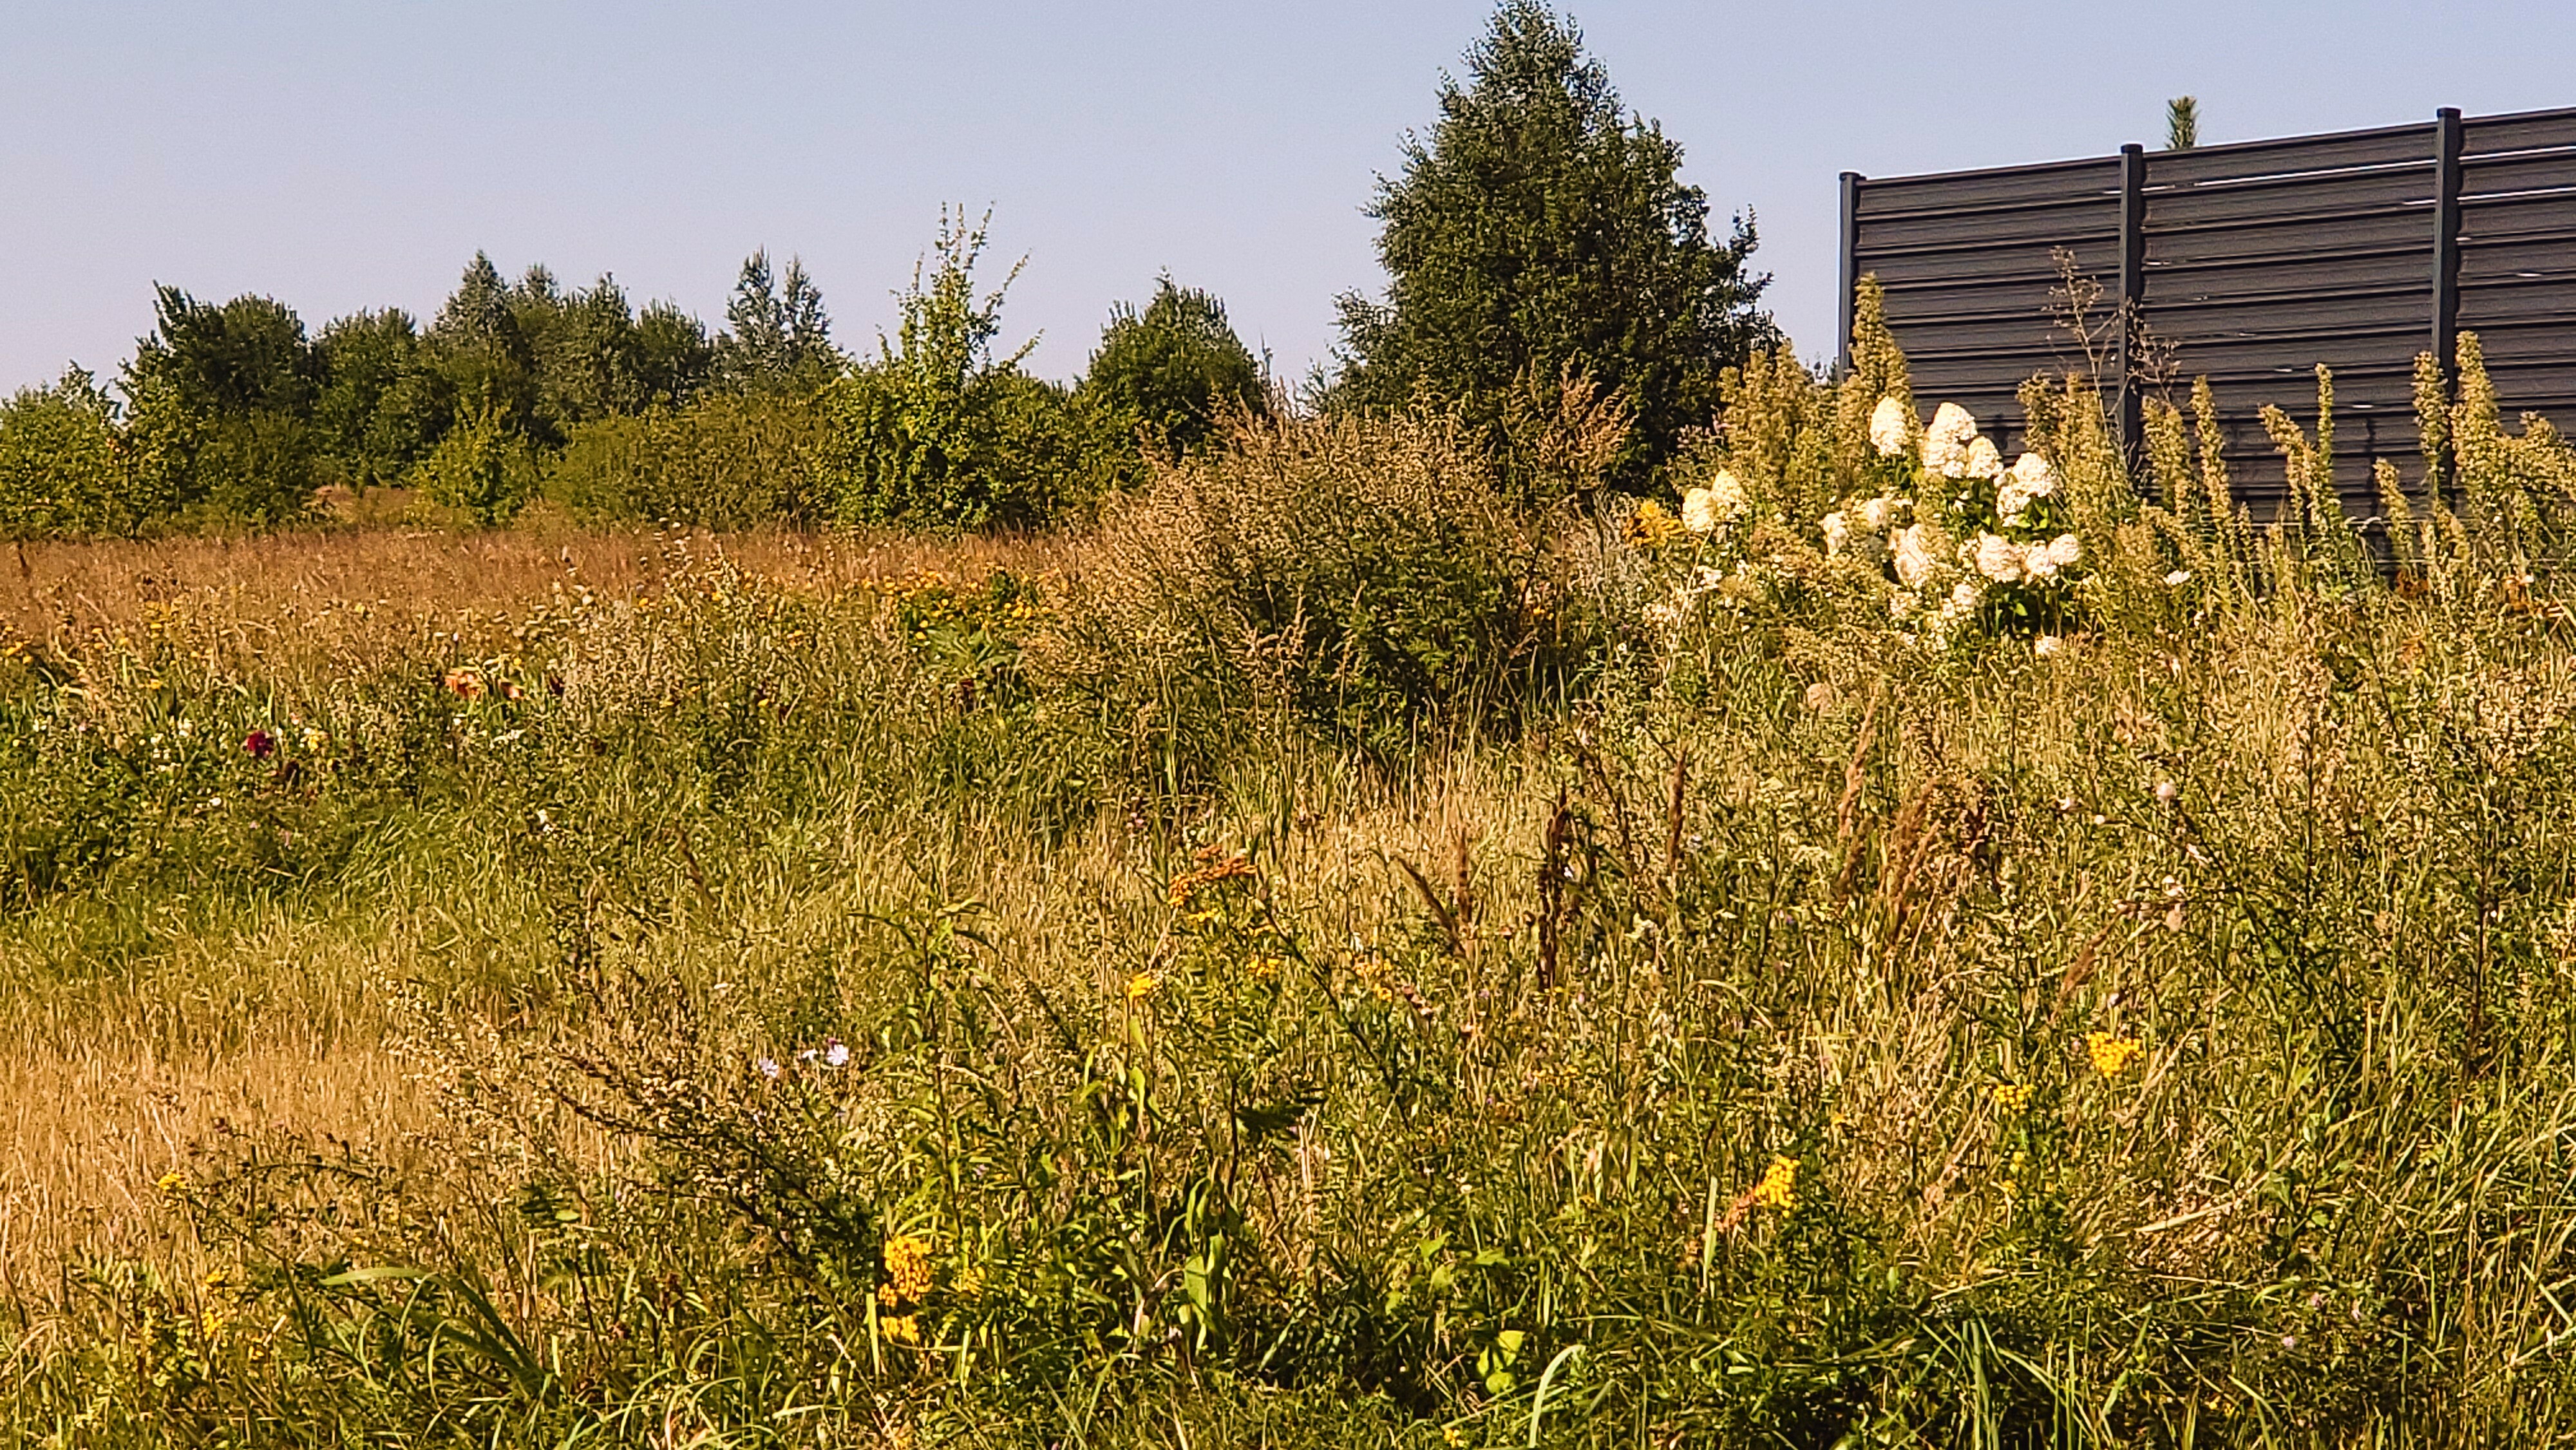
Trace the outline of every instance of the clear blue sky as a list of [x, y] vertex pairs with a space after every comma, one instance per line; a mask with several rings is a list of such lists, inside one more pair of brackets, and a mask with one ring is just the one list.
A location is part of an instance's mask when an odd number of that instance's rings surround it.
[[[68, 359], [110, 374], [148, 324], [156, 279], [208, 297], [267, 292], [319, 322], [364, 305], [432, 312], [477, 247], [511, 272], [539, 260], [574, 283], [610, 270], [636, 299], [667, 298], [715, 323], [739, 260], [755, 246], [802, 255], [822, 286], [844, 345], [870, 344], [946, 200], [992, 210], [995, 255], [1030, 259], [1004, 318], [1011, 339], [1042, 331], [1035, 367], [1059, 378], [1078, 372], [1112, 300], [1140, 298], [1159, 269], [1223, 295], [1240, 330], [1293, 377], [1331, 348], [1334, 294], [1379, 282], [1364, 203], [1488, 12], [1481, 0], [882, 4], [50, 3], [0, 3], [0, 389], [51, 378]], [[2576, 105], [2576, 1], [2444, 5], [2361, 3], [1950, 4], [1591, 0], [1572, 9], [1630, 106], [1661, 121], [1719, 212], [1757, 211], [1775, 312], [1808, 356], [1831, 350], [1837, 172], [1884, 174], [2076, 156], [2160, 138], [2165, 97], [2198, 94], [2205, 142], [2408, 121], [2453, 104], [2475, 113]]]

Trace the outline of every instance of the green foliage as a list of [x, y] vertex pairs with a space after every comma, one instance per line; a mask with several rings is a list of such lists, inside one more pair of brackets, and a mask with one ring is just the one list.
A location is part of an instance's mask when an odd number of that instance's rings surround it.
[[1622, 401], [1636, 421], [1630, 449], [1615, 479], [1636, 489], [1677, 453], [1688, 430], [1706, 427], [1716, 414], [1719, 373], [1777, 337], [1756, 303], [1765, 282], [1745, 267], [1756, 240], [1748, 218], [1724, 244], [1709, 238], [1705, 194], [1677, 180], [1682, 152], [1654, 123], [1631, 118], [1574, 26], [1535, 0], [1506, 0], [1468, 57], [1468, 84], [1443, 81], [1437, 119], [1426, 138], [1407, 138], [1402, 175], [1381, 183], [1371, 213], [1383, 223], [1377, 249], [1390, 281], [1384, 302], [1349, 293], [1341, 299], [1345, 367], [1327, 395], [1336, 405], [1400, 409], [1421, 395], [1455, 407], [1489, 445], [1503, 442], [1511, 398], [1572, 375], [1588, 377]]
[[323, 472], [334, 482], [356, 488], [396, 484], [424, 456], [447, 425], [451, 400], [426, 366], [415, 319], [398, 308], [339, 317], [324, 326], [315, 345], [324, 380], [312, 412], [324, 452]]
[[312, 409], [322, 381], [322, 364], [293, 311], [270, 299], [246, 295], [220, 305], [201, 303], [166, 285], [157, 291], [155, 332], [141, 340], [123, 378], [143, 498], [162, 508], [230, 524], [275, 525], [308, 515], [323, 442], [312, 426]]
[[600, 418], [574, 427], [563, 450], [546, 464], [545, 494], [586, 522], [679, 522], [721, 529], [742, 529], [765, 523], [812, 524], [824, 516], [824, 502], [811, 478], [810, 457], [823, 440], [824, 416], [818, 402], [787, 395], [708, 393], [683, 408]]
[[986, 242], [983, 222], [970, 225], [962, 215], [944, 216], [931, 253], [901, 298], [897, 336], [880, 340], [879, 356], [836, 379], [823, 394], [833, 425], [816, 463], [833, 490], [833, 512], [840, 521], [951, 529], [1031, 525], [1096, 496], [1107, 462], [1105, 421], [1071, 391], [1028, 376], [1018, 366], [1034, 342], [1005, 357], [994, 354], [1003, 298], [1017, 268], [992, 292], [978, 296], [973, 273]]
[[529, 445], [503, 422], [499, 413], [486, 410], [454, 424], [416, 468], [411, 478], [432, 503], [462, 512], [478, 525], [488, 527], [507, 522], [535, 492], [538, 465]]
[[74, 367], [52, 387], [23, 389], [0, 405], [0, 538], [88, 537], [129, 532], [139, 524], [128, 472], [119, 453], [117, 410], [113, 400], [88, 373]]
[[1122, 303], [1115, 310], [1089, 363], [1080, 391], [1105, 418], [1141, 436], [1148, 446], [1184, 453], [1205, 447], [1228, 417], [1264, 417], [1268, 408], [1263, 369], [1228, 323], [1222, 302], [1209, 292], [1177, 286], [1168, 275], [1159, 278], [1153, 298], [1141, 311]]
[[746, 259], [727, 309], [727, 330], [715, 344], [712, 363], [715, 376], [732, 390], [809, 395], [840, 372], [846, 361], [832, 341], [821, 292], [796, 258], [791, 258], [782, 278], [774, 278], [765, 249]]

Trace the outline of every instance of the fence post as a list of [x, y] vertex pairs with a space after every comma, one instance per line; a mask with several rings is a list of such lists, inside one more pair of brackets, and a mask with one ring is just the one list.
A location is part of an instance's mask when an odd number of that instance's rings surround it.
[[2142, 399], [2135, 375], [2137, 332], [2143, 321], [2145, 293], [2145, 157], [2142, 145], [2131, 143], [2121, 148], [2120, 264], [2118, 282], [2117, 384], [2116, 397], [2118, 430], [2124, 454], [2134, 461], [2143, 449]]
[[1836, 369], [1837, 378], [1848, 375], [1851, 368], [1851, 350], [1853, 338], [1858, 255], [1857, 197], [1862, 175], [1846, 170], [1840, 177], [1840, 295], [1838, 311], [1839, 338]]
[[2446, 378], [2446, 389], [2454, 385], [2456, 337], [2458, 320], [2463, 133], [2461, 112], [2455, 107], [2437, 110], [2435, 134], [2435, 236], [2430, 347]]

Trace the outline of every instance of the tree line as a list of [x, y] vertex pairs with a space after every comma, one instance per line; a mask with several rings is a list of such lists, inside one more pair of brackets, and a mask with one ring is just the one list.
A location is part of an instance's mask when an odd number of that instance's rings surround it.
[[[152, 328], [110, 388], [82, 369], [0, 403], [0, 534], [24, 537], [283, 525], [311, 516], [326, 491], [402, 486], [481, 524], [503, 523], [541, 496], [582, 518], [670, 520], [732, 527], [765, 520], [973, 527], [1038, 523], [1116, 491], [1153, 457], [1204, 447], [1229, 419], [1288, 405], [1211, 294], [1162, 277], [1143, 306], [1115, 306], [1080, 380], [1059, 385], [1024, 370], [1028, 349], [1001, 346], [1002, 286], [979, 291], [983, 223], [948, 214], [901, 300], [895, 331], [854, 352], [835, 341], [821, 291], [797, 260], [746, 259], [718, 329], [664, 302], [636, 306], [612, 277], [569, 288], [540, 264], [511, 279], [480, 253], [427, 323], [398, 308], [356, 312], [311, 331], [289, 306], [262, 295], [211, 303], [162, 285]], [[1650, 488], [1716, 417], [1721, 373], [1781, 339], [1762, 310], [1750, 218], [1715, 237], [1704, 192], [1680, 181], [1681, 147], [1623, 104], [1573, 22], [1534, 0], [1504, 0], [1468, 56], [1464, 81], [1443, 78], [1430, 130], [1407, 138], [1399, 175], [1379, 178], [1372, 207], [1386, 291], [1339, 298], [1342, 344], [1294, 404], [1328, 410], [1444, 409], [1507, 459], [1528, 401], [1579, 375], [1618, 405], [1629, 425], [1612, 480]]]

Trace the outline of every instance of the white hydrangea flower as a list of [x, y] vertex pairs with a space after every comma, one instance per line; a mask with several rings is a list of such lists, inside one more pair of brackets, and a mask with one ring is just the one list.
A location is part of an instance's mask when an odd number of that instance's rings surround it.
[[2073, 534], [2062, 534], [2050, 541], [2028, 545], [2023, 554], [2023, 570], [2032, 581], [2047, 581], [2055, 578], [2062, 569], [2075, 563], [2080, 557], [2080, 545]]
[[1886, 396], [1879, 401], [1872, 414], [1869, 427], [1871, 443], [1883, 456], [1898, 456], [1906, 451], [1907, 437], [1914, 421], [1905, 405], [1895, 396]]
[[1967, 614], [1977, 608], [1982, 599], [1982, 593], [1973, 581], [1963, 580], [1954, 585], [1944, 608], [1946, 613]]
[[2077, 537], [2069, 532], [2058, 536], [2049, 544], [2050, 563], [2061, 569], [2072, 566], [2081, 560], [2081, 545]]
[[1851, 531], [1844, 515], [1840, 510], [1826, 514], [1819, 522], [1824, 540], [1826, 552], [1829, 557], [1838, 557], [1844, 554], [1849, 547]]
[[2018, 524], [2033, 500], [2052, 495], [2057, 487], [2057, 477], [2046, 461], [2034, 453], [2024, 452], [2010, 469], [1998, 491], [1997, 512], [2006, 524]]
[[1707, 486], [1688, 490], [1684, 496], [1681, 516], [1685, 527], [1695, 534], [1706, 535], [1718, 533], [1751, 514], [1752, 500], [1739, 479], [1728, 470], [1720, 470]]
[[1980, 533], [1973, 546], [1973, 561], [1976, 572], [1999, 584], [2019, 583], [2024, 573], [2024, 552], [2017, 544], [1991, 533]]
[[2170, 587], [2179, 587], [2188, 582], [2192, 577], [2190, 571], [2183, 569], [2176, 569], [2165, 576], [2164, 582]]
[[1966, 476], [1969, 444], [1978, 435], [1974, 418], [1956, 403], [1944, 402], [1937, 410], [1922, 443], [1922, 460], [1927, 471], [1941, 477], [1954, 479]]
[[1920, 590], [1933, 581], [1940, 570], [1927, 526], [1916, 524], [1899, 531], [1891, 539], [1895, 568], [1900, 580], [1910, 589]]
[[1884, 535], [1892, 526], [1899, 501], [1885, 496], [1879, 496], [1861, 502], [1856, 508], [1861, 528], [1868, 533]]
[[1966, 452], [1965, 469], [1968, 476], [1989, 480], [2000, 478], [2006, 470], [1999, 452], [1991, 440], [1979, 435], [1969, 442]]

